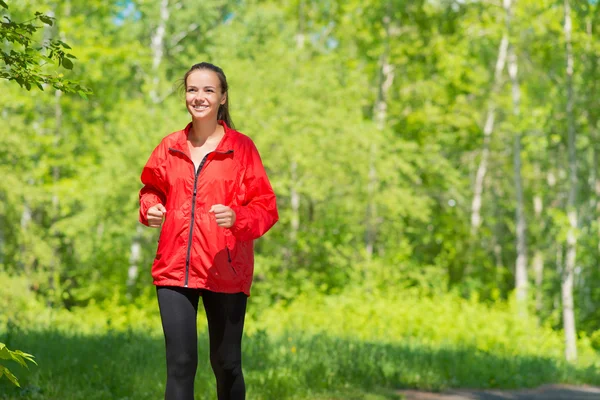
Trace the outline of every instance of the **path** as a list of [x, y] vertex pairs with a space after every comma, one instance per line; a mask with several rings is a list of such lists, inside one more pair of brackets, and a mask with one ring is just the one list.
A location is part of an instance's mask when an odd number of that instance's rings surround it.
[[407, 400], [600, 400], [600, 387], [581, 386], [555, 385], [541, 386], [537, 389], [517, 390], [450, 390], [440, 393], [423, 392], [412, 390], [402, 390], [398, 392]]

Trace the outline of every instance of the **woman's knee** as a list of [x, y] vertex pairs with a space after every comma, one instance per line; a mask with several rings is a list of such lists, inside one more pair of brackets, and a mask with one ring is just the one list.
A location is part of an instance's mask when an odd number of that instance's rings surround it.
[[234, 377], [241, 374], [242, 370], [241, 359], [238, 357], [224, 357], [223, 355], [215, 354], [211, 354], [210, 359], [211, 365], [214, 372], [218, 375], [222, 375], [232, 377]]
[[197, 355], [185, 353], [180, 353], [167, 357], [167, 369], [168, 375], [178, 378], [186, 378], [192, 376], [192, 378], [195, 374], [197, 366]]

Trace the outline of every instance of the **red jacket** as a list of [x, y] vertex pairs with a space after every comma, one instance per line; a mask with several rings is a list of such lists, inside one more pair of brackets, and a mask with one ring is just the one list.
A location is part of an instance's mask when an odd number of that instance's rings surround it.
[[[207, 289], [211, 291], [227, 293], [243, 292], [249, 296], [254, 267], [253, 241], [267, 232], [279, 220], [275, 196], [255, 145], [250, 138], [226, 126], [223, 121], [218, 121], [225, 128], [225, 135], [215, 150], [207, 155], [196, 172], [187, 146], [187, 133], [191, 127], [191, 123], [183, 130], [175, 132], [165, 137], [152, 153], [140, 176], [144, 186], [140, 192], [140, 222], [148, 226], [147, 213], [149, 208], [159, 203], [163, 204], [167, 210], [161, 230], [156, 256], [152, 268], [154, 284], [160, 286], [174, 286]], [[208, 212], [213, 204], [222, 204], [231, 207], [237, 215], [232, 228], [222, 228], [217, 225], [214, 215]]]

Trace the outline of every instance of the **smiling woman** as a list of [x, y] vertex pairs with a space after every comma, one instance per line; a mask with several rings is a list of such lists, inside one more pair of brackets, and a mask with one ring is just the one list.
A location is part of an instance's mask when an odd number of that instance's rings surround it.
[[166, 345], [167, 373], [166, 400], [194, 399], [194, 381], [197, 365], [197, 343], [196, 320], [199, 298], [202, 297], [209, 327], [210, 361], [217, 380], [218, 399], [245, 399], [245, 385], [241, 367], [241, 344], [247, 300], [252, 282], [254, 266], [253, 241], [267, 232], [278, 220], [276, 199], [256, 147], [250, 138], [233, 129], [228, 104], [228, 89], [226, 77], [220, 68], [208, 63], [195, 64], [185, 75], [186, 107], [192, 119], [186, 128], [166, 136], [154, 150], [140, 176], [144, 186], [140, 192], [140, 222], [150, 227], [161, 228], [160, 238], [152, 270], [153, 281], [156, 286]]
[[[191, 116], [195, 116], [190, 109], [190, 105], [207, 107], [211, 104], [208, 100], [212, 100], [212, 106], [218, 98], [217, 116], [216, 114], [217, 119], [225, 122], [228, 127], [235, 128], [229, 112], [228, 87], [227, 80], [222, 69], [210, 63], [203, 62], [195, 65], [187, 72], [184, 78], [184, 84], [186, 91], [186, 103]], [[213, 106], [213, 112], [215, 111]]]

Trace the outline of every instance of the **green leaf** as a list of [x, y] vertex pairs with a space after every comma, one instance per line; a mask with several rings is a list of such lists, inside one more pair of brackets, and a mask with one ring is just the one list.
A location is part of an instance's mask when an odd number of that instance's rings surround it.
[[62, 60], [62, 64], [64, 68], [71, 70], [73, 68], [73, 64], [71, 60], [68, 58], [63, 58]]
[[37, 365], [37, 363], [33, 360], [34, 356], [30, 354], [26, 353], [23, 352], [19, 350], [17, 350], [13, 351], [13, 355], [14, 354], [21, 357], [26, 360], [33, 363], [33, 364]]
[[78, 93], [80, 97], [86, 100], [88, 100], [87, 93], [82, 90], [80, 90], [76, 93]]
[[8, 9], [8, 7], [6, 3], [2, 0], [0, 0], [0, 6], [1, 6], [6, 9]]
[[53, 24], [53, 18], [46, 15], [40, 15], [39, 17], [40, 21], [41, 21], [46, 24], [50, 26], [54, 25]]
[[1, 343], [0, 344], [0, 359], [3, 359], [8, 360], [12, 359], [10, 351], [8, 349], [5, 344]]
[[59, 40], [58, 42], [63, 48], [68, 49], [72, 49], [69, 45], [64, 42]]
[[0, 366], [0, 378], [4, 375], [15, 385], [20, 388], [20, 384], [18, 382], [17, 378], [5, 367], [1, 365]]

